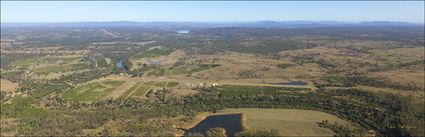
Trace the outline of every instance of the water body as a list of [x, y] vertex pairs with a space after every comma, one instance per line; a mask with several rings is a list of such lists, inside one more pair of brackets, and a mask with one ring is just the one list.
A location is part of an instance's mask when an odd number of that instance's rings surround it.
[[267, 84], [282, 85], [286, 85], [299, 86], [303, 86], [307, 85], [307, 82], [299, 81], [292, 81], [288, 82], [281, 82], [273, 83], [269, 83]]
[[209, 116], [205, 119], [199, 123], [194, 127], [185, 132], [185, 135], [188, 135], [188, 133], [195, 133], [197, 132], [206, 135], [207, 130], [212, 128], [219, 127], [224, 128], [226, 131], [226, 135], [229, 136], [233, 136], [237, 133], [243, 131], [242, 124], [242, 114], [226, 114], [224, 115], [217, 115]]
[[179, 31], [175, 31], [180, 34], [185, 34], [190, 33], [190, 30], [177, 30]]
[[117, 64], [116, 62], [116, 67], [122, 71], [126, 72], [127, 70], [127, 69], [123, 63], [123, 60], [120, 60], [120, 62], [119, 60]]

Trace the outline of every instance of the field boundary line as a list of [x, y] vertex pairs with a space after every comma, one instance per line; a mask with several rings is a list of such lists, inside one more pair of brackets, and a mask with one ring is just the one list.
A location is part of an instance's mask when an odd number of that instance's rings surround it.
[[125, 100], [130, 97], [131, 97], [132, 93], [133, 95], [135, 91], [146, 82], [143, 81], [142, 83], [138, 84], [140, 82], [136, 83], [137, 85], [138, 83], [137, 87], [131, 91], [130, 92], [124, 99]]

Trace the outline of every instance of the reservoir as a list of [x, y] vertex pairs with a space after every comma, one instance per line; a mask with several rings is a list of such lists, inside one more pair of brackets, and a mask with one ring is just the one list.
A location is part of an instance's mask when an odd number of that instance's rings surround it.
[[178, 32], [176, 33], [182, 34], [186, 34], [190, 32], [190, 30], [179, 30], [175, 32]]
[[225, 130], [226, 136], [233, 136], [237, 133], [243, 131], [242, 122], [242, 114], [226, 114], [222, 115], [217, 115], [209, 116], [205, 119], [203, 120], [194, 127], [185, 132], [185, 135], [188, 135], [188, 133], [201, 133], [204, 135], [206, 135], [207, 130], [212, 128], [219, 127], [224, 128]]

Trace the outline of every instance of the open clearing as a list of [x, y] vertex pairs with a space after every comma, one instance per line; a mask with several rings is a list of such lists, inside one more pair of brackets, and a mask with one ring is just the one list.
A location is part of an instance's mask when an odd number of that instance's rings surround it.
[[349, 123], [333, 115], [327, 113], [316, 111], [309, 110], [289, 109], [270, 109], [248, 108], [243, 109], [225, 109], [219, 113], [244, 113], [244, 125], [249, 129], [275, 129], [279, 131], [280, 135], [285, 136], [332, 136], [334, 133], [329, 129], [319, 127], [317, 122], [321, 122], [323, 120], [327, 120], [331, 123], [338, 122], [336, 123], [345, 125]]
[[72, 89], [66, 91], [63, 95], [64, 98], [69, 100], [80, 101], [95, 101], [103, 98], [119, 86], [123, 84], [125, 82], [123, 81], [104, 81], [102, 82], [98, 82], [90, 83], [86, 85], [82, 85]]
[[14, 83], [8, 80], [4, 79], [0, 79], [0, 91], [9, 92], [13, 92], [17, 90], [15, 89], [17, 89], [19, 85], [18, 83]]

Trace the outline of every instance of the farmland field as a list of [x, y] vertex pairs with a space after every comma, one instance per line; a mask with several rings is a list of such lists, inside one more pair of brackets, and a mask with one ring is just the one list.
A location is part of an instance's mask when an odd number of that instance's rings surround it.
[[141, 84], [143, 85], [141, 85], [137, 88], [134, 90], [134, 95], [133, 93], [134, 96], [143, 97], [148, 90], [152, 88], [151, 86], [145, 85]]
[[166, 87], [166, 86], [168, 82], [158, 81], [156, 81], [154, 86], [157, 87]]
[[118, 86], [124, 83], [124, 81], [104, 81], [106, 82], [102, 82], [90, 83], [86, 85], [79, 86], [75, 88], [65, 91], [64, 95], [63, 93], [63, 98], [68, 99], [66, 100], [81, 101], [94, 101], [99, 100], [110, 92], [112, 91]]
[[126, 98], [131, 94], [140, 86], [141, 86], [142, 82], [138, 82], [131, 87], [131, 88], [126, 91], [125, 92], [125, 93], [120, 96], [121, 99], [125, 99]]
[[165, 87], [174, 87], [178, 85], [180, 83], [178, 82], [168, 82], [167, 86]]

